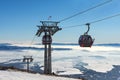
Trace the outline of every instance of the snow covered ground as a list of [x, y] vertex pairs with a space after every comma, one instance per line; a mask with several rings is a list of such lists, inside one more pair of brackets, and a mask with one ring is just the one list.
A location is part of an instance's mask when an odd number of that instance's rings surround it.
[[[53, 72], [58, 75], [62, 75], [77, 78], [84, 78], [90, 80], [119, 80], [120, 78], [120, 46], [116, 45], [113, 46], [109, 45], [97, 45], [90, 48], [81, 48], [77, 45], [52, 45], [52, 72]], [[43, 45], [32, 45], [30, 48], [29, 45], [21, 44], [0, 44], [0, 65], [3, 66], [12, 66], [23, 69], [26, 69], [26, 63], [24, 62], [22, 62], [24, 56], [26, 55], [33, 56], [34, 60], [30, 64], [30, 70], [35, 71], [41, 73], [43, 73], [44, 59], [44, 54]], [[0, 80], [1, 80], [1, 76], [0, 76]], [[9, 74], [9, 71], [8, 73], [5, 74]], [[1, 71], [0, 74], [1, 75]], [[3, 73], [2, 75], [4, 75]]]
[[81, 80], [79, 79], [68, 78], [60, 77], [52, 76], [46, 75], [34, 74], [22, 72], [8, 71], [0, 71], [0, 80]]

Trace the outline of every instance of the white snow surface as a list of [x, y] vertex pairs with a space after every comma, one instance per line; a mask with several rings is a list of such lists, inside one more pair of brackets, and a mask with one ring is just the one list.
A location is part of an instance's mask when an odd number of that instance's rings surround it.
[[70, 78], [60, 77], [47, 75], [33, 74], [24, 72], [20, 72], [16, 71], [18, 72], [12, 71], [0, 71], [0, 80], [79, 80], [81, 79], [76, 79]]

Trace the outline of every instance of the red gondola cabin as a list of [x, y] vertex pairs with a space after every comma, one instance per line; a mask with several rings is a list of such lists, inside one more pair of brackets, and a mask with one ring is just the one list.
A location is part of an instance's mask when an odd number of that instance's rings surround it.
[[79, 39], [79, 43], [80, 47], [91, 47], [94, 41], [94, 39], [91, 39], [93, 38], [89, 35], [81, 35]]

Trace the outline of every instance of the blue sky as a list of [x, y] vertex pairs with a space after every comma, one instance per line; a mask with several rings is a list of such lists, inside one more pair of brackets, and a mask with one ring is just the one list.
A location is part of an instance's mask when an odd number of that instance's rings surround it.
[[[54, 21], [58, 21], [65, 18], [70, 16], [74, 14], [87, 9], [96, 5], [104, 2], [108, 0], [0, 0], [0, 42], [30, 42], [35, 34], [38, 28], [37, 29], [36, 25], [40, 25], [40, 22], [38, 21], [47, 20], [49, 16], [52, 16], [51, 20]], [[68, 26], [83, 24], [110, 16], [120, 13], [120, 0], [112, 0], [112, 2], [97, 8], [89, 11], [85, 13], [72, 18], [63, 22], [59, 23], [59, 26], [64, 29], [56, 33], [53, 37], [53, 42], [72, 42], [77, 43], [78, 41], [79, 36], [83, 34], [87, 29], [87, 27], [85, 26], [81, 26], [73, 28], [65, 29], [64, 28]], [[116, 43], [120, 42], [120, 36], [119, 38], [120, 32], [120, 16], [119, 16], [107, 20], [92, 24], [91, 23], [91, 28], [89, 34], [93, 36], [95, 39], [95, 43]], [[41, 42], [41, 36], [40, 38], [36, 37], [35, 40], [35, 42]]]

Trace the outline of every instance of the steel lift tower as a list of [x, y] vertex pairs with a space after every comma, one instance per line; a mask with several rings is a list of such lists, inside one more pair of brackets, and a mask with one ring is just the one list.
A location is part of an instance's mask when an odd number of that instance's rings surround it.
[[52, 37], [57, 31], [62, 30], [62, 28], [60, 28], [57, 26], [59, 22], [51, 21], [39, 21], [43, 24], [40, 26], [36, 26], [39, 28], [36, 34], [36, 36], [40, 37], [40, 36], [43, 32], [44, 34], [42, 38], [42, 44], [43, 44], [45, 48], [44, 49], [44, 74], [51, 74], [52, 72], [51, 57], [51, 51]]

